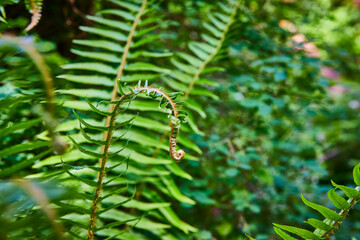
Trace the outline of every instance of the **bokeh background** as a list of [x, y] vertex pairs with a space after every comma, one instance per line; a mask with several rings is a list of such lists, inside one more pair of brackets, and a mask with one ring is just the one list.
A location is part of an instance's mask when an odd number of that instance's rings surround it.
[[[352, 169], [360, 160], [360, 0], [244, 0], [239, 11], [239, 20], [233, 27], [234, 37], [226, 49], [226, 56], [217, 64], [223, 71], [211, 73], [209, 78], [216, 79], [216, 84], [209, 89], [220, 98], [214, 99], [201, 97], [197, 100], [208, 117], [196, 123], [204, 135], [193, 134], [189, 137], [203, 152], [198, 161], [187, 161], [181, 167], [195, 179], [191, 181], [176, 180], [183, 193], [196, 201], [197, 205], [181, 204], [173, 205], [178, 216], [200, 230], [183, 239], [246, 239], [244, 232], [260, 240], [275, 239], [272, 222], [307, 228], [302, 223], [306, 218], [319, 216], [303, 204], [300, 198], [301, 192], [310, 200], [332, 208], [326, 194], [331, 187], [331, 179], [339, 184], [352, 185]], [[85, 18], [108, 4], [98, 0], [44, 0], [42, 17], [39, 23], [29, 35], [38, 42], [40, 50], [53, 52], [45, 58], [54, 76], [62, 73], [61, 65], [73, 61], [77, 57], [70, 51], [73, 39], [87, 39], [87, 33], [79, 30], [79, 26], [95, 24]], [[171, 51], [184, 50], [189, 40], [200, 40], [201, 23], [216, 4], [213, 0], [164, 0], [156, 8], [165, 18], [160, 32], [162, 38], [150, 44], [155, 48], [164, 46]], [[0, 23], [1, 34], [21, 36], [31, 17], [24, 4], [6, 5], [6, 23]], [[357, 206], [336, 232], [336, 239], [360, 239], [360, 213]], [[2, 85], [0, 92], [2, 98], [11, 95], [11, 91]], [[0, 161], [0, 168], [7, 168], [11, 162]], [[12, 112], [14, 118], [29, 113]], [[62, 81], [55, 81], [55, 88], [62, 88]], [[1, 124], [6, 124], [6, 120], [0, 119]]]

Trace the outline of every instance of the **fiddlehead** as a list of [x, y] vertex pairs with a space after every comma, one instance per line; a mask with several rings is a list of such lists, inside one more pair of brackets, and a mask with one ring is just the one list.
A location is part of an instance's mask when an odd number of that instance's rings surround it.
[[170, 155], [174, 161], [179, 162], [184, 158], [185, 154], [185, 152], [181, 149], [177, 151], [176, 152], [177, 136], [179, 132], [179, 126], [174, 126], [174, 124], [172, 124], [171, 129], [169, 141], [170, 143]]
[[[209, 84], [211, 84], [211, 80], [200, 81], [201, 75], [207, 73], [219, 70], [219, 68], [211, 68], [209, 65], [221, 54], [221, 50], [224, 46], [232, 25], [236, 19], [236, 15], [242, 2], [239, 0], [234, 3], [228, 2], [228, 5], [220, 2], [216, 5], [219, 7], [217, 11], [214, 11], [215, 15], [209, 14], [210, 21], [203, 23], [204, 28], [207, 30], [206, 34], [202, 34], [202, 41], [197, 42], [195, 41], [189, 43], [189, 49], [192, 55], [179, 52], [170, 60], [176, 69], [170, 76], [163, 77], [164, 81], [172, 88], [174, 79], [180, 80], [179, 75], [186, 79], [187, 86], [184, 85], [181, 91], [184, 91], [183, 101], [187, 101], [186, 105], [187, 109], [191, 108], [189, 120], [189, 124], [196, 133], [201, 134], [200, 130], [197, 128], [193, 118], [191, 112], [197, 112], [202, 118], [206, 118], [206, 113], [200, 108], [194, 106], [193, 95], [201, 95], [215, 99], [219, 98], [204, 87]], [[170, 135], [176, 136], [176, 130], [172, 126]], [[223, 17], [220, 20], [213, 16], [220, 14], [221, 13]], [[180, 150], [177, 154], [181, 156]], [[179, 90], [176, 86], [174, 90]], [[164, 133], [165, 136], [168, 133]]]
[[[176, 108], [176, 104], [174, 103], [173, 99], [160, 89], [145, 86], [141, 87], [139, 82], [138, 87], [136, 87], [129, 93], [120, 97], [120, 99], [125, 100], [125, 98], [129, 98], [129, 97], [139, 93], [146, 92], [147, 94], [156, 93], [156, 94], [152, 96], [157, 96], [159, 95], [163, 97], [167, 101], [170, 106], [170, 111], [171, 111], [169, 116], [171, 117], [171, 130], [169, 140], [170, 147], [169, 148], [170, 155], [173, 160], [177, 162], [179, 162], [184, 158], [185, 154], [185, 153], [182, 149], [178, 150], [176, 150], [177, 142], [177, 138], [179, 131], [180, 127], [180, 123], [178, 111]], [[175, 97], [177, 96], [176, 94]]]

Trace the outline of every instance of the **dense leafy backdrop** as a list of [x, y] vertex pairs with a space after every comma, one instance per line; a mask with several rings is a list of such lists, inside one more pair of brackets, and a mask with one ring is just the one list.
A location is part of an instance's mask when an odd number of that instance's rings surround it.
[[[0, 1], [0, 53], [2, 61], [0, 67], [0, 195], [0, 226], [0, 239], [77, 239], [87, 238], [95, 197], [99, 197], [94, 230], [96, 239], [247, 239], [245, 233], [259, 240], [275, 238], [273, 222], [314, 230], [300, 223], [309, 217], [319, 218], [300, 198], [301, 192], [311, 201], [333, 208], [325, 192], [332, 188], [330, 178], [338, 184], [353, 186], [353, 169], [360, 159], [360, 136], [359, 33], [360, 7], [357, 1], [297, 0], [151, 1], [130, 0], [84, 1], [20, 1]], [[186, 150], [185, 158], [178, 164], [170, 158], [168, 140], [172, 118], [165, 101], [153, 92], [135, 92], [131, 101], [121, 102], [122, 112], [111, 108], [121, 94], [117, 83], [126, 94], [139, 82], [162, 90], [174, 99], [182, 119], [177, 148]], [[335, 233], [337, 239], [360, 238], [359, 212], [355, 208]], [[32, 6], [37, 6], [42, 18], [31, 31], [24, 31], [32, 19]], [[96, 191], [101, 173], [99, 158], [108, 160], [104, 170], [100, 194]], [[105, 141], [104, 132], [113, 131], [113, 141]], [[109, 144], [110, 155], [106, 157], [102, 149]], [[116, 115], [113, 126], [106, 121]], [[51, 79], [53, 86], [43, 84]]]

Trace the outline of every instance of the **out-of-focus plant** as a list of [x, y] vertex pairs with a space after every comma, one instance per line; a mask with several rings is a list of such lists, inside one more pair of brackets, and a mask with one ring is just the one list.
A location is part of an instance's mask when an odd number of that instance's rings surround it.
[[[7, 169], [1, 172], [1, 176], [10, 175], [21, 169], [30, 165], [35, 161], [52, 151], [63, 154], [66, 150], [66, 143], [61, 140], [54, 131], [58, 123], [57, 116], [57, 110], [54, 104], [55, 99], [54, 92], [53, 79], [41, 54], [37, 51], [31, 38], [25, 39], [26, 38], [0, 37], [0, 42], [1, 54], [3, 57], [1, 76], [2, 84], [1, 90], [2, 96], [0, 104], [3, 113], [1, 117], [1, 124], [4, 129], [1, 133], [1, 142], [3, 147], [0, 152], [0, 155], [3, 160], [1, 166]], [[36, 133], [31, 129], [41, 130], [42, 120], [49, 131], [49, 141], [40, 141], [34, 137], [28, 138], [27, 134], [30, 132]], [[32, 152], [40, 155], [32, 155], [20, 154], [31, 150], [37, 150]], [[17, 111], [20, 109], [24, 111]], [[42, 151], [36, 152], [41, 149]]]
[[[26, 9], [32, 14], [31, 21], [25, 29], [25, 31], [29, 31], [33, 29], [38, 23], [39, 22], [41, 17], [43, 0], [26, 0], [24, 1]], [[5, 11], [4, 6], [18, 3], [20, 1], [16, 0], [6, 0], [0, 2], [0, 10], [1, 14], [0, 17], [0, 21], [6, 23], [6, 15]]]
[[[235, 1], [188, 0], [182, 1], [121, 0], [97, 1], [69, 0], [45, 5], [43, 19], [30, 33], [55, 42], [29, 41], [41, 51], [51, 71], [57, 73], [65, 60], [47, 53], [56, 50], [71, 59], [54, 83], [58, 98], [53, 98], [54, 91], [44, 92], [41, 74], [23, 52], [2, 52], [1, 79], [0, 124], [5, 130], [1, 132], [0, 175], [2, 179], [17, 176], [41, 182], [56, 179], [58, 185], [70, 186], [74, 194], [73, 199], [58, 199], [48, 196], [49, 205], [56, 208], [66, 237], [80, 238], [161, 239], [244, 239], [243, 233], [250, 233], [259, 240], [273, 237], [272, 221], [295, 226], [300, 219], [312, 216], [298, 197], [300, 192], [307, 193], [308, 200], [330, 204], [324, 193], [329, 189], [327, 171], [342, 184], [348, 183], [350, 170], [359, 160], [359, 87], [353, 83], [357, 75], [358, 36], [358, 12], [352, 3], [326, 0], [276, 1], [261, 0]], [[125, 106], [120, 114], [113, 108], [123, 93], [117, 86], [131, 83], [147, 79], [155, 88], [164, 87], [178, 97], [174, 105], [188, 112], [188, 123], [174, 122], [183, 129], [177, 141], [187, 153], [181, 165], [176, 165], [170, 158], [166, 139], [171, 131], [169, 121], [154, 102], [148, 100], [157, 94], [149, 89]], [[20, 1], [0, 1], [7, 5], [1, 9], [1, 21], [5, 21], [5, 9], [8, 14], [7, 24], [1, 22], [0, 31], [22, 35], [29, 21], [28, 10], [41, 1], [25, 1], [27, 9]], [[72, 146], [64, 155], [56, 156], [52, 153], [55, 138]], [[349, 217], [336, 233], [340, 238], [358, 227]], [[26, 210], [44, 220], [46, 216], [36, 212], [36, 208], [47, 209], [33, 201]], [[51, 236], [39, 233], [44, 229], [34, 228], [35, 237]], [[14, 215], [15, 222], [26, 219], [21, 213]], [[35, 9], [31, 26], [35, 25], [39, 11]], [[107, 139], [110, 131], [120, 138]], [[75, 38], [73, 47], [70, 51], [70, 38]], [[172, 131], [172, 145], [177, 131]], [[56, 227], [47, 225], [53, 234]], [[53, 106], [55, 111], [48, 117]], [[109, 129], [118, 126], [123, 129]]]
[[3, 239], [29, 239], [33, 238], [40, 239], [66, 239], [64, 229], [64, 225], [60, 222], [55, 209], [52, 207], [51, 203], [72, 199], [71, 190], [63, 187], [59, 187], [58, 183], [53, 182], [43, 183], [35, 182], [24, 179], [15, 179], [17, 180], [5, 181], [0, 181], [0, 189], [2, 196], [0, 200], [0, 222], [2, 226], [0, 233], [0, 237]]
[[[28, 177], [31, 172], [31, 165], [53, 152], [64, 153], [67, 148], [66, 143], [61, 140], [55, 131], [60, 113], [54, 105], [54, 91], [53, 80], [46, 63], [53, 63], [54, 59], [60, 59], [51, 57], [52, 45], [43, 41], [36, 46], [32, 38], [18, 38], [3, 36], [0, 39], [0, 52], [2, 59], [1, 66], [0, 109], [2, 113], [0, 117], [0, 125], [2, 129], [0, 136], [0, 187], [1, 195], [0, 206], [2, 227], [0, 233], [1, 238], [8, 239], [53, 238], [64, 239], [64, 228], [51, 204], [57, 201], [70, 198], [68, 188], [59, 188], [55, 182], [45, 183], [31, 179], [19, 179], [5, 180], [11, 177]], [[49, 139], [45, 141], [39, 140], [35, 135], [45, 130], [49, 131]], [[38, 49], [44, 52], [45, 57], [40, 53]]]

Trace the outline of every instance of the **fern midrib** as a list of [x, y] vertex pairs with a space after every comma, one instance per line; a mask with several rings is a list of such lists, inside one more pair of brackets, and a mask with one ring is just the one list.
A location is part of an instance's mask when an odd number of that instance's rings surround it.
[[[137, 14], [130, 31], [128, 39], [125, 46], [118, 72], [115, 81], [114, 88], [113, 86], [111, 101], [115, 101], [117, 96], [118, 84], [120, 81], [123, 74], [123, 71], [126, 63], [127, 57], [133, 37], [135, 33], [136, 28], [143, 13], [145, 9], [146, 3], [147, 5], [147, 0], [143, 0], [142, 4]], [[106, 120], [106, 125], [104, 126], [109, 126], [111, 118], [112, 117], [107, 117]], [[107, 130], [104, 134], [104, 139], [103, 137], [104, 142], [107, 138], [108, 136], [108, 132]], [[114, 107], [111, 103], [109, 109], [110, 113], [113, 109]], [[101, 159], [99, 159], [99, 163], [101, 166]], [[102, 150], [103, 154], [104, 152], [104, 147]]]
[[238, 0], [238, 1], [233, 10], [226, 25], [219, 42], [214, 50], [197, 70], [188, 86], [183, 98], [184, 100], [187, 99], [195, 83], [199, 78], [201, 74], [206, 67], [215, 56], [217, 55], [221, 48], [231, 25], [234, 21], [234, 18], [240, 5], [241, 1], [242, 0]]
[[120, 101], [114, 106], [112, 114], [110, 117], [109, 128], [106, 135], [106, 141], [104, 146], [103, 147], [103, 157], [101, 158], [100, 165], [100, 170], [98, 174], [98, 179], [93, 202], [91, 209], [90, 221], [90, 225], [88, 231], [88, 238], [89, 240], [94, 239], [94, 230], [96, 223], [96, 216], [98, 208], [98, 205], [100, 198], [103, 182], [103, 180], [106, 174], [106, 163], [108, 159], [109, 155], [109, 150], [111, 142], [111, 139], [115, 123], [116, 115], [121, 103], [121, 101]]
[[147, 0], [143, 0], [142, 4], [138, 12], [134, 21], [131, 29], [129, 35], [127, 42], [125, 46], [122, 58], [117, 75], [115, 81], [114, 88], [113, 88], [111, 101], [113, 101], [117, 98], [118, 80], [120, 83], [121, 78], [123, 74], [124, 67], [126, 63], [127, 57], [130, 47], [133, 37], [135, 33], [136, 28], [141, 17], [145, 9], [146, 3], [147, 5]]

